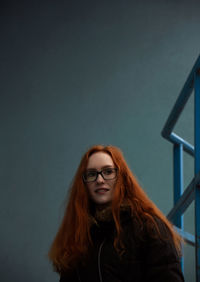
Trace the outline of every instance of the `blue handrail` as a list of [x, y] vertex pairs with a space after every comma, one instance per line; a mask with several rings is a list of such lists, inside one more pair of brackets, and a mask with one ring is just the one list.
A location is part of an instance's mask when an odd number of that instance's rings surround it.
[[162, 132], [162, 136], [167, 139], [169, 138], [172, 131], [176, 123], [190, 96], [194, 87], [194, 75], [196, 72], [196, 70], [200, 68], [200, 56], [199, 56], [194, 65], [182, 89], [172, 110], [163, 128]]
[[[185, 240], [188, 243], [195, 246], [196, 278], [196, 282], [200, 282], [200, 55], [194, 65], [183, 87], [167, 120], [161, 133], [163, 137], [174, 144], [173, 156], [174, 170], [174, 206], [167, 216], [174, 224], [176, 229]], [[194, 137], [195, 142], [194, 146], [173, 132], [174, 127], [180, 116], [193, 90], [194, 90], [195, 100], [195, 109], [194, 118], [195, 122], [194, 126], [195, 138]], [[183, 150], [195, 158], [195, 166], [194, 177], [188, 187], [183, 192]], [[195, 206], [195, 236], [184, 231], [183, 214], [194, 200]], [[182, 259], [182, 270], [184, 263]]]

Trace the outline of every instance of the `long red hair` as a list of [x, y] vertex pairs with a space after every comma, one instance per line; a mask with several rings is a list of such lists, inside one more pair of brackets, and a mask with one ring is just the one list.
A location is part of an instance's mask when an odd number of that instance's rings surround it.
[[121, 243], [120, 235], [123, 230], [121, 230], [120, 219], [120, 208], [125, 202], [129, 207], [133, 216], [141, 225], [146, 224], [146, 228], [152, 229], [152, 225], [157, 231], [157, 235], [162, 239], [155, 217], [162, 220], [170, 233], [177, 251], [180, 255], [181, 243], [181, 238], [174, 230], [172, 225], [163, 214], [149, 198], [140, 186], [128, 166], [120, 149], [114, 146], [109, 146], [97, 145], [90, 148], [83, 156], [73, 181], [71, 188], [67, 206], [65, 212], [61, 225], [52, 244], [48, 255], [53, 264], [54, 268], [58, 273], [74, 266], [75, 264], [82, 256], [87, 254], [88, 248], [92, 241], [90, 235], [90, 228], [91, 224], [90, 217], [89, 196], [85, 185], [83, 181], [82, 176], [87, 166], [88, 160], [91, 155], [97, 152], [104, 152], [110, 155], [115, 165], [118, 169], [118, 176], [112, 202], [112, 212], [117, 232], [117, 235], [114, 242], [115, 247], [117, 250]]

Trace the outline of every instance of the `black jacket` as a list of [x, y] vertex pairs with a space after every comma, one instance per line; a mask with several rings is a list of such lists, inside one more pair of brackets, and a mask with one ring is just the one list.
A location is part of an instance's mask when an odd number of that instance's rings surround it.
[[120, 258], [113, 245], [114, 235], [115, 237], [115, 227], [113, 219], [109, 220], [98, 221], [97, 224], [93, 224], [91, 228], [91, 234], [93, 241], [93, 245], [89, 250], [87, 258], [85, 258], [78, 264], [76, 268], [61, 274], [60, 278], [60, 282], [183, 282], [184, 280], [180, 266], [180, 261], [170, 236], [169, 232], [161, 220], [157, 220], [160, 230], [162, 234], [169, 234], [169, 239], [166, 243], [158, 239], [152, 239], [147, 233], [145, 236], [145, 240], [140, 240], [140, 232], [145, 232], [144, 230], [140, 230], [138, 224], [135, 224], [133, 219], [127, 211], [126, 211], [121, 214], [121, 223], [124, 231], [123, 240], [125, 247], [125, 251]]

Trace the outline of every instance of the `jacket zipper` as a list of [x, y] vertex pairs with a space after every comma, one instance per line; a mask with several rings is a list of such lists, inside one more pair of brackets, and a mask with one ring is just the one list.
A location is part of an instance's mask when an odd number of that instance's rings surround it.
[[76, 268], [76, 271], [79, 282], [81, 282], [81, 279], [79, 273], [78, 268]]
[[[102, 248], [104, 244], [105, 240], [101, 243], [101, 244], [98, 251], [98, 266], [99, 278], [100, 282], [103, 282], [101, 268], [101, 254]], [[81, 282], [81, 280], [78, 269], [77, 267], [76, 270], [77, 276], [79, 281]]]
[[98, 266], [99, 278], [100, 282], [103, 282], [101, 268], [101, 254], [102, 248], [104, 244], [105, 240], [101, 243], [101, 244], [98, 251]]

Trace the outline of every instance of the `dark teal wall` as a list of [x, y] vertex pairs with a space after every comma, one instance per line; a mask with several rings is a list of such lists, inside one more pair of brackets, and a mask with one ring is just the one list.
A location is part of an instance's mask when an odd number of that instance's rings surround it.
[[[59, 281], [57, 275], [53, 273], [47, 258], [48, 249], [57, 229], [63, 213], [63, 204], [66, 197], [68, 187], [72, 179], [82, 155], [88, 147], [96, 143], [111, 144], [121, 147], [131, 168], [149, 196], [166, 215], [172, 206], [172, 145], [160, 137], [160, 132], [190, 70], [199, 53], [200, 5], [198, 1], [143, 1], [94, 1], [27, 1], [23, 4], [17, 1], [13, 3], [5, 1], [0, 10], [1, 36], [0, 52], [1, 64], [0, 102], [1, 128], [1, 237], [0, 270], [2, 282], [14, 281], [47, 282]], [[189, 141], [193, 141], [193, 101], [191, 100], [177, 126], [177, 131], [187, 137]], [[194, 264], [193, 249], [185, 246], [186, 260], [185, 272], [186, 282], [194, 281]], [[193, 160], [185, 155], [185, 185], [189, 182], [193, 174]], [[186, 229], [193, 231], [193, 211], [191, 206], [186, 216]]]

